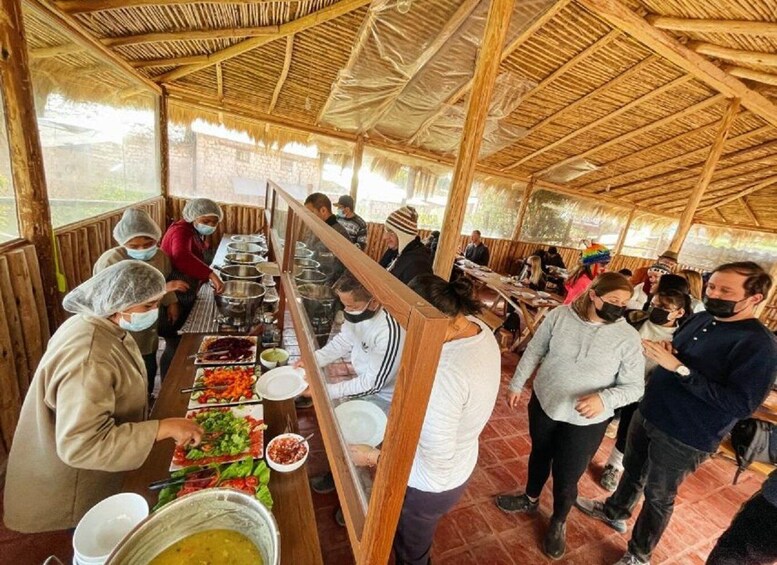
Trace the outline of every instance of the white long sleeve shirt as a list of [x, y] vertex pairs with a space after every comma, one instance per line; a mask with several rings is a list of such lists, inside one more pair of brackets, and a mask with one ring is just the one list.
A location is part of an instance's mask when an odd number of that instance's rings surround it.
[[468, 318], [482, 327], [480, 333], [471, 337], [444, 343], [408, 483], [409, 486], [427, 492], [444, 492], [460, 486], [469, 478], [476, 464], [478, 456], [478, 439], [494, 408], [499, 388], [501, 373], [501, 358], [498, 343], [489, 328], [477, 318]]
[[316, 352], [316, 359], [320, 366], [327, 365], [341, 358], [349, 359], [356, 373], [356, 377], [341, 382], [328, 384], [327, 388], [331, 399], [352, 398], [375, 395], [387, 402], [391, 401], [405, 337], [405, 331], [382, 307], [372, 318], [358, 323], [344, 322], [340, 333], [334, 336], [328, 344]]

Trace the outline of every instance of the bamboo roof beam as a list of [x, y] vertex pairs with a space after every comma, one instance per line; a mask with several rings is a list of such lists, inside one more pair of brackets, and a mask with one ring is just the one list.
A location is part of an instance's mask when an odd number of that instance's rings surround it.
[[771, 228], [752, 226], [733, 225], [721, 222], [698, 218], [694, 219], [694, 224], [725, 228], [726, 229], [740, 229], [755, 232], [774, 234], [777, 234], [777, 228]]
[[727, 66], [729, 67], [724, 67], [726, 71], [733, 76], [773, 86], [777, 86], [777, 74], [774, 74], [743, 67], [735, 66]]
[[294, 35], [288, 35], [287, 40], [283, 65], [281, 73], [275, 87], [267, 112], [268, 114], [272, 114], [278, 101], [281, 92], [288, 75], [293, 57]]
[[65, 43], [67, 44], [53, 46], [49, 47], [29, 49], [29, 55], [31, 59], [37, 59], [52, 58], [80, 52], [84, 50], [83, 46], [76, 43]]
[[666, 93], [675, 88], [694, 79], [690, 76], [685, 74], [656, 89], [652, 90], [628, 103], [618, 107], [617, 109], [573, 131], [559, 139], [536, 150], [505, 168], [505, 170], [511, 170], [520, 166], [547, 152], [552, 150], [591, 130], [595, 129], [601, 125], [624, 114], [653, 99]]
[[643, 18], [632, 11], [619, 0], [577, 0], [585, 7], [617, 28], [627, 33], [646, 46], [672, 63], [683, 69], [728, 98], [740, 98], [743, 106], [777, 127], [777, 107], [765, 97], [751, 89], [741, 81], [722, 70], [709, 60], [689, 49], [669, 34], [651, 25]]
[[651, 14], [646, 17], [647, 22], [658, 29], [681, 32], [732, 34], [752, 36], [768, 36], [777, 37], [777, 22], [737, 20], [695, 19], [664, 16]]
[[101, 38], [99, 42], [108, 47], [114, 47], [154, 43], [178, 41], [206, 41], [253, 37], [276, 37], [280, 32], [280, 26], [264, 26], [262, 27], [241, 27], [221, 29], [188, 30], [144, 33], [133, 35]]
[[727, 224], [728, 224], [728, 222], [721, 210], [716, 208], [714, 211], [718, 216], [722, 222], [722, 223]]
[[207, 62], [194, 65], [186, 65], [154, 78], [156, 82], [169, 83], [216, 64], [236, 57], [266, 44], [277, 39], [298, 33], [332, 20], [358, 9], [370, 3], [373, 0], [341, 0], [322, 9], [287, 23], [280, 25], [278, 33], [271, 36], [264, 36], [251, 38], [211, 54], [207, 55]]
[[[777, 178], [777, 176], [761, 177], [755, 180], [749, 180], [735, 185], [713, 190], [708, 190], [705, 194], [700, 204], [701, 210], [708, 209], [715, 207], [714, 203], [727, 198], [727, 203], [732, 202], [742, 194], [750, 194], [750, 190], [754, 187], [765, 186], [770, 186], [772, 178]], [[684, 205], [665, 206], [665, 211], [675, 213], [681, 211]], [[769, 175], [777, 175], [777, 168], [772, 168], [765, 171]], [[713, 183], [709, 186], [713, 186], [720, 183]], [[709, 204], [713, 201], [713, 205]]]
[[715, 168], [724, 148], [725, 142], [740, 108], [740, 100], [735, 98], [730, 103], [720, 122], [720, 128], [710, 148], [708, 157], [703, 167], [698, 181], [680, 218], [678, 227], [669, 246], [669, 250], [679, 252], [689, 232], [701, 199], [709, 184], [715, 171]]
[[123, 59], [102, 44], [83, 28], [83, 26], [70, 15], [63, 13], [43, 0], [25, 0], [25, 7], [33, 11], [47, 21], [56, 29], [64, 33], [76, 43], [97, 54], [99, 58], [126, 75], [133, 78], [157, 94], [161, 95], [161, 87], [141, 74]]
[[532, 176], [526, 186], [521, 200], [517, 218], [512, 237], [512, 241], [520, 241], [520, 235], [522, 230], [523, 224], [528, 206], [536, 185], [536, 179]]
[[684, 109], [679, 112], [653, 122], [647, 124], [629, 132], [620, 135], [603, 143], [588, 149], [579, 154], [567, 158], [542, 170], [539, 174], [544, 174], [553, 169], [559, 167], [566, 165], [579, 159], [583, 159], [614, 146], [624, 143], [629, 140], [652, 130], [660, 128], [692, 114], [706, 110], [723, 99], [723, 95], [718, 94]]
[[454, 169], [437, 250], [434, 260], [434, 272], [446, 280], [450, 278], [463, 223], [465, 213], [478, 159], [490, 103], [501, 61], [501, 53], [516, 0], [491, 0], [482, 41], [477, 58], [472, 83], [472, 94], [469, 98], [465, 120]]
[[358, 196], [359, 177], [362, 167], [364, 148], [364, 136], [359, 136], [354, 147], [352, 157], [352, 172], [350, 188], [350, 195], [355, 204]]
[[381, 101], [381, 107], [371, 115], [361, 127], [360, 132], [367, 132], [374, 128], [391, 109], [407, 87], [417, 75], [434, 57], [468, 19], [480, 3], [480, 0], [465, 0], [445, 24], [435, 38], [409, 67], [399, 87], [389, 96]]
[[[65, 12], [73, 14], [86, 13], [138, 7], [151, 7], [158, 6], [162, 7], [195, 5], [204, 3], [203, 0], [92, 0], [88, 2], [81, 0], [54, 0], [54, 5], [59, 9]], [[297, 2], [301, 0], [218, 0], [218, 4], [243, 5], [248, 5], [282, 1], [291, 2]]]
[[777, 184], [777, 175], [776, 175], [761, 181], [747, 189], [740, 191], [735, 194], [720, 200], [711, 205], [706, 206], [700, 209], [698, 213], [703, 213], [734, 201], [738, 199], [752, 194], [769, 187]]
[[777, 67], [777, 54], [742, 50], [721, 46], [705, 42], [689, 42], [688, 47], [695, 52], [701, 54], [736, 63], [748, 65], [760, 65]]
[[217, 63], [215, 67], [216, 73], [217, 95], [220, 100], [223, 100], [224, 96], [223, 73], [223, 71], [221, 63]]
[[189, 56], [172, 58], [152, 59], [131, 60], [129, 63], [135, 69], [145, 68], [164, 67], [184, 65], [189, 65], [207, 63], [208, 60], [207, 55], [197, 55], [193, 56]]
[[[526, 28], [519, 33], [519, 35], [502, 50], [500, 62], [504, 62], [512, 53], [523, 45], [528, 41], [543, 27], [571, 3], [572, 0], [559, 0], [554, 3], [542, 14], [538, 17]], [[471, 90], [473, 85], [474, 78], [468, 81], [448, 97], [441, 105], [439, 109], [429, 116], [409, 139], [407, 143], [411, 145], [415, 143], [419, 136], [451, 106], [455, 104]]]
[[[757, 227], [761, 227], [761, 224], [757, 217], [755, 213], [747, 201], [746, 197], [742, 197], [737, 200], [748, 216], [751, 220]], [[716, 210], [720, 210], [717, 207]]]

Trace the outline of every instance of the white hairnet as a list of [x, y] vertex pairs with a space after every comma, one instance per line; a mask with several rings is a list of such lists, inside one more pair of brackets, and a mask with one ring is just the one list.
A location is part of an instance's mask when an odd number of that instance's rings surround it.
[[64, 297], [63, 304], [64, 309], [69, 312], [103, 318], [162, 296], [165, 292], [165, 277], [158, 270], [142, 261], [126, 260], [115, 264], [105, 269], [75, 288]]
[[136, 237], [148, 237], [158, 241], [161, 239], [162, 233], [160, 228], [147, 212], [141, 209], [126, 209], [121, 219], [114, 228], [113, 233], [114, 238], [120, 245], [124, 245], [130, 240]]
[[223, 216], [222, 210], [218, 204], [212, 200], [205, 198], [197, 198], [187, 202], [182, 212], [183, 219], [188, 222], [193, 222], [197, 217], [204, 216], [216, 216], [220, 222], [222, 220]]

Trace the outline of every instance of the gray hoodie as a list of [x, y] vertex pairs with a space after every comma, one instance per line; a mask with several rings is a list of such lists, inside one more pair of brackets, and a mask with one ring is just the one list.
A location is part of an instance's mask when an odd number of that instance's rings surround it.
[[[539, 369], [533, 385], [534, 391], [545, 413], [554, 420], [577, 425], [587, 425], [602, 422], [612, 417], [616, 408], [638, 401], [642, 397], [644, 389], [644, 360], [639, 333], [623, 319], [611, 324], [598, 324], [583, 320], [568, 306], [560, 306], [549, 313], [528, 346], [517, 367], [509, 387], [512, 392], [520, 392], [525, 383], [539, 365]], [[591, 419], [582, 416], [574, 409], [577, 399], [590, 393], [600, 393], [605, 409], [601, 414]]]

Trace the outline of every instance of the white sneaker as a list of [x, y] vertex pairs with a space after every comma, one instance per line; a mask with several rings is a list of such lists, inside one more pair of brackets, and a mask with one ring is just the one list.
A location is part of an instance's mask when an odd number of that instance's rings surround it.
[[649, 565], [649, 561], [643, 561], [633, 554], [627, 551], [618, 562], [613, 565]]

